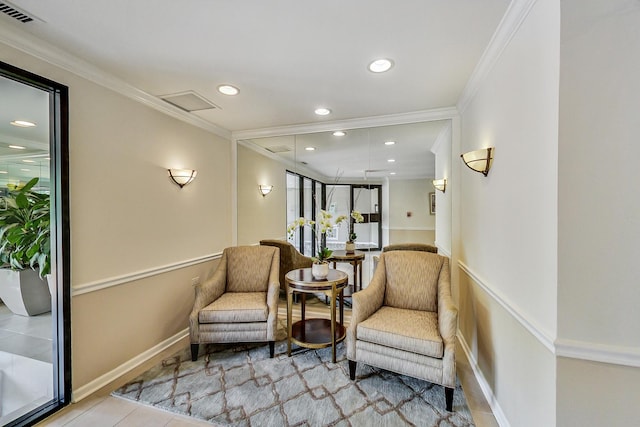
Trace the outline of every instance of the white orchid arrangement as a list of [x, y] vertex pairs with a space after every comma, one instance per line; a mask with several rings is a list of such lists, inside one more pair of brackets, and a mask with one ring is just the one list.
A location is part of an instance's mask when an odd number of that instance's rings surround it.
[[295, 232], [296, 229], [306, 226], [312, 230], [317, 244], [317, 255], [313, 258], [315, 263], [322, 263], [331, 257], [333, 251], [322, 245], [323, 238], [329, 230], [333, 229], [334, 227], [347, 220], [347, 215], [339, 215], [333, 221], [333, 215], [325, 210], [321, 210], [317, 221], [310, 220], [300, 217], [287, 226], [287, 232], [290, 239]]
[[359, 211], [353, 210], [351, 213], [351, 218], [353, 218], [354, 222], [354, 223], [350, 223], [349, 228], [349, 242], [353, 243], [357, 239], [357, 235], [354, 230], [354, 224], [355, 223], [360, 223], [364, 222], [364, 218], [363, 216]]

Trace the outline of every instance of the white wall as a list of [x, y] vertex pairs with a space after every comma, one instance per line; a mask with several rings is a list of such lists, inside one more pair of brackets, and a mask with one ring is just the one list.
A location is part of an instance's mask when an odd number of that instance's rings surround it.
[[[640, 304], [639, 268], [640, 250], [639, 194], [640, 172], [637, 160], [640, 156], [640, 119], [640, 3], [615, 0], [562, 1], [562, 25], [559, 152], [558, 331], [559, 353], [574, 356], [558, 360], [558, 425], [640, 425], [637, 405], [640, 394], [640, 328], [638, 312]], [[596, 363], [588, 359], [610, 363]]]
[[[193, 301], [192, 277], [200, 276], [203, 281], [215, 265], [215, 255], [231, 243], [231, 157], [230, 142], [211, 133], [179, 121], [131, 99], [6, 45], [0, 43], [0, 60], [69, 86], [71, 262], [72, 308], [72, 376], [74, 393], [98, 381], [101, 376], [112, 372], [142, 353], [173, 337], [184, 335]], [[199, 174], [193, 183], [181, 190], [168, 179], [166, 169], [170, 167], [185, 167], [197, 169]], [[206, 262], [180, 268], [183, 262], [202, 257]], [[157, 272], [142, 278], [138, 273]]]
[[450, 256], [452, 252], [451, 242], [452, 236], [452, 195], [455, 182], [452, 166], [452, 126], [450, 122], [439, 136], [431, 150], [435, 156], [435, 179], [446, 179], [448, 188], [444, 192], [436, 191], [435, 240], [435, 244], [443, 254]]
[[[556, 1], [537, 1], [477, 88], [474, 96], [461, 113], [461, 152], [495, 146], [495, 160], [487, 178], [463, 166], [459, 171], [460, 204], [456, 207], [460, 220], [460, 238], [455, 243], [453, 268], [463, 267], [460, 277], [460, 321], [462, 336], [470, 349], [508, 422], [515, 426], [555, 426], [555, 380], [553, 346], [556, 330], [557, 256], [557, 158], [559, 55], [559, 5]], [[471, 307], [484, 307], [486, 314], [479, 316]]]

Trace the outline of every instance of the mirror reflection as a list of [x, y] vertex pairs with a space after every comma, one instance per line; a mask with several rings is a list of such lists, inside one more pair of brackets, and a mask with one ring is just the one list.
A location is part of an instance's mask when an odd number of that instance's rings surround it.
[[0, 76], [0, 177], [0, 313], [0, 425], [5, 425], [53, 398], [53, 355], [51, 293], [46, 276], [49, 271], [50, 178], [49, 140], [50, 130], [49, 117], [50, 93]]
[[[238, 141], [238, 244], [254, 244], [263, 239], [288, 239], [305, 255], [314, 256], [314, 244], [311, 234], [297, 231], [291, 236], [286, 235], [287, 225], [299, 217], [316, 218], [321, 208], [334, 215], [349, 215], [355, 210], [362, 214], [363, 220], [360, 224], [351, 219], [336, 226], [326, 237], [326, 246], [337, 250], [344, 249], [352, 231], [357, 236], [356, 249], [366, 251], [377, 251], [389, 244], [413, 242], [435, 244], [435, 216], [430, 210], [430, 194], [435, 191], [431, 181], [435, 178], [435, 158], [431, 148], [447, 127], [450, 120], [435, 121], [356, 129], [346, 129], [337, 134], [333, 131], [249, 139]], [[257, 190], [259, 184], [275, 186], [270, 194], [263, 197]]]

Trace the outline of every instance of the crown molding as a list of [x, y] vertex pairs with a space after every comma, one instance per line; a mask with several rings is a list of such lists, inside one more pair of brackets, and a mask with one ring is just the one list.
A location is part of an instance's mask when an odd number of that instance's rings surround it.
[[457, 103], [457, 108], [460, 113], [464, 112], [476, 94], [480, 86], [492, 69], [528, 15], [537, 0], [512, 0], [505, 14], [499, 24], [490, 41], [473, 71]]
[[458, 117], [458, 111], [456, 107], [447, 107], [435, 109], [404, 113], [331, 121], [327, 121], [320, 123], [312, 123], [265, 128], [249, 130], [233, 131], [232, 135], [235, 140], [279, 136], [296, 135], [330, 131], [346, 130], [415, 123], [450, 119], [454, 117]]
[[5, 44], [43, 61], [125, 96], [172, 117], [215, 134], [230, 141], [231, 135], [230, 131], [171, 105], [157, 97], [139, 89], [87, 62], [14, 26], [3, 24], [0, 28], [0, 41]]

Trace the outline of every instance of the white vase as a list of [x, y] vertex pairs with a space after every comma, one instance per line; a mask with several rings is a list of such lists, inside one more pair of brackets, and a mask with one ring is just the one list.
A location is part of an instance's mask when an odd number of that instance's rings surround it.
[[325, 262], [323, 263], [316, 263], [312, 264], [312, 274], [315, 279], [324, 279], [328, 276], [329, 270], [329, 264]]
[[32, 316], [51, 311], [51, 295], [48, 289], [47, 283], [39, 276], [39, 272], [34, 270], [29, 269], [18, 271], [2, 268], [0, 271], [0, 298], [4, 303], [13, 313], [25, 316]]
[[346, 253], [351, 254], [355, 252], [356, 246], [355, 242], [347, 242], [346, 241], [345, 246]]

